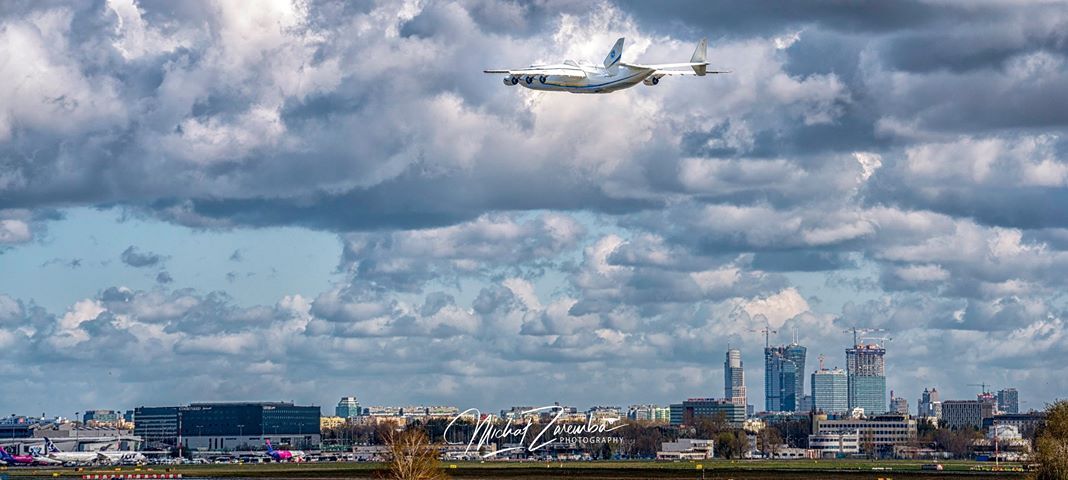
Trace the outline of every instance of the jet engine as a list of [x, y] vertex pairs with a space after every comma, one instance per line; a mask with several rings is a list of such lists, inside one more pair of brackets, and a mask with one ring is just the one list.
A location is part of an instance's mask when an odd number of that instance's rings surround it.
[[519, 77], [515, 76], [510, 76], [512, 77], [506, 77], [503, 79], [503, 83], [508, 86], [513, 86], [518, 84], [519, 82]]
[[650, 76], [643, 81], [643, 84], [650, 86], [654, 86], [659, 84], [660, 79], [656, 76]]

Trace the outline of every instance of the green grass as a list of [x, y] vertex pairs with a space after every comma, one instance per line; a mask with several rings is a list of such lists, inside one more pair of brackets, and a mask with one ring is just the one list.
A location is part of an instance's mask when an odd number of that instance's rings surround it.
[[[739, 474], [742, 478], [765, 478], [755, 474], [777, 472], [776, 477], [789, 478], [782, 475], [791, 472], [811, 478], [818, 473], [856, 474], [867, 473], [865, 478], [892, 477], [896, 474], [911, 477], [929, 474], [934, 477], [962, 474], [1003, 478], [1012, 474], [1003, 472], [995, 474], [974, 471], [976, 467], [993, 467], [990, 462], [952, 461], [939, 462], [946, 468], [943, 472], [925, 472], [920, 469], [927, 461], [888, 460], [884, 461], [860, 460], [716, 460], [706, 461], [663, 462], [645, 461], [541, 462], [494, 461], [480, 462], [442, 462], [442, 466], [453, 476], [462, 477], [505, 478], [513, 477], [536, 478], [576, 477], [593, 478], [699, 478], [702, 471], [707, 475]], [[7, 468], [0, 471], [10, 477], [77, 477], [84, 474], [129, 473], [180, 473], [187, 477], [337, 478], [376, 478], [383, 468], [381, 463], [364, 462], [360, 463], [285, 463], [159, 466], [98, 468]]]

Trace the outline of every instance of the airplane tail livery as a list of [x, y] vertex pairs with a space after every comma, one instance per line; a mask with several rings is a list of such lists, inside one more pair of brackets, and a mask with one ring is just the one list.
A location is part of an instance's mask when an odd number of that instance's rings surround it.
[[48, 437], [44, 437], [45, 443], [45, 449], [46, 453], [57, 453], [61, 451], [58, 448]]
[[704, 76], [707, 72], [707, 62], [706, 58], [707, 50], [707, 39], [702, 39], [696, 48], [691, 58], [690, 62], [695, 73], [699, 76]]
[[618, 71], [618, 66], [621, 60], [625, 38], [619, 38], [616, 42], [603, 62], [605, 68], [610, 74], [615, 75]]

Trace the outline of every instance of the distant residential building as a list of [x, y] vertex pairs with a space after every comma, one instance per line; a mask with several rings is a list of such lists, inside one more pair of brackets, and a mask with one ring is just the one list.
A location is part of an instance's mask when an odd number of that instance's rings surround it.
[[895, 446], [907, 445], [918, 437], [916, 420], [907, 415], [891, 414], [884, 414], [862, 419], [845, 418], [841, 419], [829, 419], [824, 415], [815, 415], [813, 421], [813, 435], [839, 435], [846, 433], [855, 432], [858, 437], [858, 444], [862, 452], [867, 446], [877, 451], [889, 451]]
[[732, 348], [726, 352], [726, 356], [724, 367], [725, 393], [724, 398], [732, 402], [743, 406], [747, 405], [747, 398], [743, 364], [740, 350]]
[[794, 343], [787, 346], [769, 346], [765, 348], [765, 411], [798, 411], [804, 392], [804, 374], [806, 351], [806, 347]]
[[848, 378], [845, 370], [836, 368], [818, 370], [812, 373], [811, 383], [813, 410], [830, 414], [844, 414], [849, 411], [848, 398]]
[[332, 430], [340, 428], [346, 425], [348, 418], [339, 416], [321, 416], [320, 419], [320, 430]]
[[622, 420], [623, 416], [621, 408], [614, 406], [596, 406], [589, 408], [586, 412], [586, 420], [592, 424], [604, 424], [602, 423], [612, 424]]
[[1014, 388], [1007, 388], [1002, 390], [998, 391], [997, 396], [998, 411], [1002, 413], [1008, 413], [1012, 414], [1019, 413], [1019, 400], [1018, 391]]
[[691, 398], [679, 404], [672, 404], [670, 407], [671, 425], [693, 425], [696, 420], [702, 418], [715, 418], [721, 415], [733, 427], [740, 428], [746, 421], [745, 407], [723, 399], [701, 398]]
[[402, 408], [393, 406], [370, 406], [363, 408], [364, 415], [376, 417], [384, 417], [401, 416]]
[[670, 421], [670, 407], [655, 405], [631, 405], [628, 409], [627, 419], [638, 421], [666, 422]]
[[891, 394], [889, 410], [890, 413], [903, 414], [909, 414], [909, 408], [907, 399], [903, 397], [895, 397], [892, 390]]
[[857, 430], [843, 430], [836, 432], [827, 431], [823, 433], [816, 433], [808, 436], [808, 440], [809, 448], [818, 451], [821, 458], [833, 457], [841, 455], [848, 455], [860, 453], [860, 436]]
[[937, 388], [933, 388], [927, 389], [926, 387], [918, 402], [917, 416], [923, 418], [932, 418], [939, 419], [942, 415], [942, 406]]
[[886, 400], [885, 355], [886, 349], [877, 344], [869, 344], [859, 343], [846, 350], [847, 356], [847, 370], [849, 386], [849, 409], [862, 408], [867, 416], [877, 415], [885, 412], [887, 404]]
[[346, 397], [342, 397], [335, 408], [335, 416], [343, 418], [353, 418], [361, 415], [362, 411], [359, 402], [355, 396], [347, 396]]

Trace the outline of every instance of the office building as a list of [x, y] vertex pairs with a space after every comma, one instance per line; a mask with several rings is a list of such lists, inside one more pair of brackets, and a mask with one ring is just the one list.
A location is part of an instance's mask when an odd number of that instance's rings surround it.
[[923, 418], [929, 418], [940, 419], [942, 414], [942, 406], [937, 388], [933, 388], [927, 389], [926, 387], [918, 402], [917, 416]]
[[271, 439], [276, 446], [299, 448], [311, 448], [320, 444], [320, 408], [316, 406], [297, 406], [291, 403], [277, 402], [258, 402], [254, 403], [194, 403], [187, 406], [171, 407], [140, 407], [135, 410], [135, 435], [142, 436], [147, 444], [177, 445], [180, 437], [182, 447], [187, 449], [215, 451], [241, 449], [262, 449], [266, 439]]
[[335, 416], [343, 418], [353, 418], [361, 415], [361, 407], [356, 397], [352, 396], [345, 396], [347, 397], [342, 397], [335, 408]]
[[724, 366], [725, 392], [724, 398], [732, 402], [743, 406], [747, 405], [746, 389], [745, 384], [743, 364], [740, 350], [732, 348], [727, 350]]
[[177, 446], [178, 430], [178, 407], [142, 407], [134, 408], [134, 435], [142, 438], [147, 448], [160, 449]]
[[841, 431], [810, 434], [808, 437], [809, 449], [816, 450], [821, 458], [831, 458], [860, 453], [860, 438], [859, 433], [855, 430], [843, 430]]
[[949, 428], [981, 428], [985, 419], [993, 418], [996, 412], [996, 403], [989, 398], [990, 394], [981, 394], [977, 400], [947, 400], [942, 402], [942, 413], [941, 420], [944, 420]]
[[862, 408], [866, 416], [872, 416], [885, 413], [887, 409], [885, 371], [885, 349], [877, 344], [856, 343], [853, 347], [846, 350], [847, 356], [847, 371], [849, 386], [849, 409]]
[[818, 370], [812, 373], [811, 384], [814, 411], [837, 415], [845, 414], [849, 411], [848, 398], [848, 378], [845, 370], [836, 368]]
[[675, 442], [663, 442], [660, 449], [657, 453], [657, 460], [704, 460], [714, 458], [714, 440], [692, 439], [680, 439]]
[[745, 406], [736, 404], [728, 400], [705, 398], [693, 398], [678, 404], [671, 404], [670, 409], [670, 421], [672, 425], [693, 425], [695, 421], [701, 418], [715, 419], [720, 416], [733, 427], [739, 428], [744, 424], [746, 419]]
[[907, 400], [903, 397], [896, 397], [893, 391], [891, 391], [889, 411], [890, 413], [903, 414], [907, 415], [909, 412], [909, 408]]
[[1017, 390], [1014, 388], [1007, 388], [997, 392], [997, 399], [998, 411], [1001, 413], [1005, 413], [1012, 414], [1019, 413], [1019, 399]]
[[783, 411], [797, 411], [801, 405], [801, 401], [804, 395], [804, 371], [806, 348], [795, 343], [788, 346], [765, 347], [765, 410], [770, 412]]
[[891, 414], [878, 415], [864, 419], [845, 418], [841, 419], [828, 419], [826, 415], [816, 414], [813, 419], [813, 435], [824, 436], [831, 439], [835, 435], [855, 433], [861, 450], [868, 448], [872, 449], [874, 453], [892, 451], [894, 446], [908, 445], [916, 439], [918, 435], [916, 420], [907, 415]]
[[122, 418], [122, 413], [114, 410], [88, 410], [83, 413], [82, 421], [86, 424], [118, 424]]

